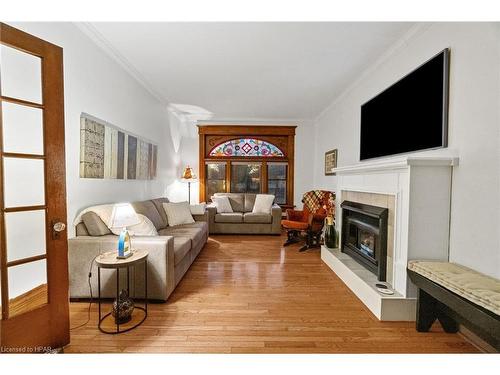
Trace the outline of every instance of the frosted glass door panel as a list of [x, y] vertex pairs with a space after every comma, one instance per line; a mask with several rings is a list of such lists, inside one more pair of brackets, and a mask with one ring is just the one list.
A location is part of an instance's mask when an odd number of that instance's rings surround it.
[[45, 254], [46, 252], [46, 236], [45, 213], [44, 209], [36, 211], [30, 211], [6, 213], [5, 215], [7, 250], [7, 262]]
[[4, 160], [4, 191], [5, 207], [31, 206], [36, 205], [45, 205], [44, 179], [44, 164], [43, 160], [37, 159], [26, 159], [5, 157]]
[[41, 109], [6, 102], [2, 102], [3, 139], [4, 152], [31, 154], [43, 155], [43, 147], [43, 115]]
[[41, 104], [42, 100], [41, 69], [41, 60], [40, 58], [4, 45], [0, 45], [0, 62], [2, 78], [1, 81], [1, 91], [3, 96], [11, 97]]
[[[48, 302], [47, 289], [47, 274], [46, 259], [10, 267], [8, 269], [9, 308], [9, 317], [21, 314], [34, 309]], [[29, 292], [29, 299], [25, 294]]]

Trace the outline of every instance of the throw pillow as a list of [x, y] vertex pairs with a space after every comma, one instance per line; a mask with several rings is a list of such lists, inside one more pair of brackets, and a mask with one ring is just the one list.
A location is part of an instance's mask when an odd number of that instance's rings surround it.
[[92, 211], [88, 211], [81, 216], [81, 218], [90, 236], [101, 236], [111, 234], [111, 232], [104, 222], [102, 220], [96, 213]]
[[228, 197], [226, 196], [213, 196], [212, 198], [212, 202], [213, 202], [217, 209], [217, 213], [233, 213], [233, 210]]
[[195, 222], [191, 214], [189, 202], [178, 202], [176, 203], [163, 203], [163, 207], [168, 218], [168, 225], [171, 226], [194, 223]]
[[147, 217], [154, 225], [157, 230], [161, 229], [165, 227], [164, 223], [154, 203], [150, 200], [145, 200], [147, 201], [133, 202], [131, 204], [137, 214], [141, 214]]
[[[141, 214], [137, 214], [140, 220], [139, 224], [127, 227], [128, 233], [129, 231], [130, 236], [158, 236], [158, 233], [152, 221], [146, 216]], [[119, 236], [122, 230], [118, 228], [111, 229], [112, 233]]]
[[256, 197], [254, 206], [252, 210], [252, 213], [254, 213], [271, 214], [271, 210], [275, 197], [274, 195], [268, 194], [257, 194]]
[[206, 203], [199, 203], [201, 204], [190, 205], [190, 210], [192, 215], [204, 215], [205, 213], [206, 207]]
[[163, 207], [163, 203], [169, 203], [170, 201], [166, 198], [155, 198], [157, 199], [152, 199], [152, 201], [160, 215], [162, 219], [162, 228], [158, 228], [158, 230], [165, 228], [168, 226], [168, 219], [166, 215], [165, 211]]

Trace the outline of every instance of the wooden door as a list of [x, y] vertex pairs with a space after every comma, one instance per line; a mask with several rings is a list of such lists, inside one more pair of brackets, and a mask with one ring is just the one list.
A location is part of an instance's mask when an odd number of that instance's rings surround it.
[[61, 48], [0, 22], [0, 236], [0, 282], [1, 296], [0, 347], [3, 352], [38, 352], [61, 347], [69, 343], [69, 313], [66, 216], [63, 80], [63, 61]]

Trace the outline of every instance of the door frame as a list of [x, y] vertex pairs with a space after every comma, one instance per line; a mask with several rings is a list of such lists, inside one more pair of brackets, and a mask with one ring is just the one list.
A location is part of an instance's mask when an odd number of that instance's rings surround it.
[[[0, 127], [0, 207], [0, 257], [2, 312], [2, 319], [0, 323], [0, 332], [1, 346], [5, 348], [26, 348], [29, 352], [44, 351], [48, 348], [55, 349], [68, 344], [70, 340], [69, 327], [69, 291], [67, 230], [61, 231], [54, 239], [53, 224], [57, 222], [66, 223], [67, 214], [66, 205], [65, 156], [64, 111], [63, 52], [60, 47], [0, 22], [0, 43], [41, 58], [42, 105], [37, 106], [43, 110], [44, 156], [25, 154], [9, 154], [3, 152], [3, 142], [2, 127]], [[3, 164], [5, 155], [31, 159], [35, 158], [44, 159], [45, 189], [46, 248], [48, 303], [25, 313], [9, 318], [9, 303], [8, 286], [7, 263], [4, 212], [29, 211], [31, 207], [18, 207], [14, 208], [4, 207]], [[0, 100], [25, 105], [31, 105], [24, 101], [1, 96]]]

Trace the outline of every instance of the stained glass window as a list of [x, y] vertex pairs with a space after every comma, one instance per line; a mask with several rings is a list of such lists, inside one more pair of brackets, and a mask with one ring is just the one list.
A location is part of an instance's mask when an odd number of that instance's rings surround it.
[[225, 142], [216, 146], [210, 153], [210, 156], [222, 157], [283, 157], [284, 155], [282, 151], [276, 146], [271, 143], [257, 139], [249, 138], [240, 138]]

